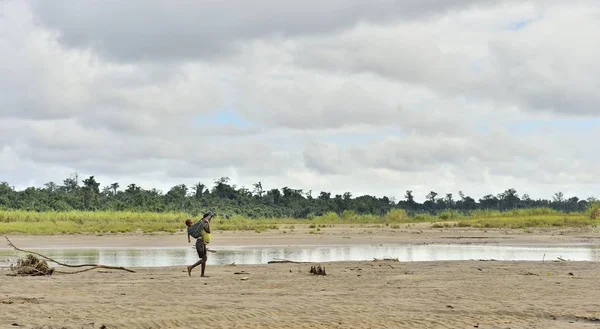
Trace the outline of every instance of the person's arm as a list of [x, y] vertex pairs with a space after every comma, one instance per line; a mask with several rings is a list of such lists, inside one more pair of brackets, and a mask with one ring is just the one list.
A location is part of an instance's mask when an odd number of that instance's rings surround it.
[[210, 224], [211, 223], [207, 222], [205, 227], [205, 231], [210, 234], [211, 233], [210, 228]]

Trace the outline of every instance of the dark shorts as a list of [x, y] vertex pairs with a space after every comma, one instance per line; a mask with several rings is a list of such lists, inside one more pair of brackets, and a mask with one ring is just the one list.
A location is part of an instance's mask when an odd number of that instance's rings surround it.
[[207, 252], [206, 251], [205, 245], [201, 239], [197, 239], [196, 242], [196, 248], [198, 255], [200, 259], [205, 259], [206, 257]]

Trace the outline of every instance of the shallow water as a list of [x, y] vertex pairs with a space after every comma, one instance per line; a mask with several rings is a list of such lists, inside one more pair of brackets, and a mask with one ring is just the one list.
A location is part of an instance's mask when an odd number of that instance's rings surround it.
[[[469, 245], [454, 245], [430, 244], [428, 245], [373, 245], [329, 246], [259, 246], [245, 247], [223, 246], [208, 248], [219, 251], [215, 253], [209, 253], [208, 260], [209, 265], [237, 263], [235, 264], [263, 264], [276, 259], [317, 262], [374, 260], [372, 258], [397, 258], [401, 261], [430, 261], [483, 259], [536, 261], [547, 260], [555, 260], [559, 257], [566, 260], [579, 261], [600, 261], [600, 246], [595, 245], [525, 246]], [[69, 264], [97, 263], [107, 265], [133, 267], [149, 267], [180, 266], [193, 263], [199, 259], [193, 247], [183, 248], [176, 248], [105, 248], [83, 249], [40, 249], [34, 250], [54, 259]], [[9, 250], [0, 250], [0, 266], [6, 266], [14, 261], [18, 254]]]

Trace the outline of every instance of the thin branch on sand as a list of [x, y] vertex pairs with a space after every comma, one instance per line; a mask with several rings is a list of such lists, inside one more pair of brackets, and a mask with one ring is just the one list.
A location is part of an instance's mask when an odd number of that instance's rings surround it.
[[106, 269], [122, 270], [125, 271], [135, 273], [135, 271], [124, 267], [118, 266], [112, 266], [97, 264], [84, 264], [72, 265], [63, 263], [55, 260], [51, 258], [36, 252], [31, 251], [22, 249], [17, 247], [5, 236], [5, 238], [8, 242], [9, 246], [15, 249], [15, 250], [36, 255], [59, 265], [72, 268], [91, 267], [87, 269], [79, 271], [71, 272], [61, 272], [59, 273], [70, 274], [79, 273], [99, 268]]
[[312, 263], [310, 262], [302, 262], [294, 261], [283, 259], [275, 258], [275, 260], [269, 261], [268, 264], [288, 263], [294, 263], [301, 264]]

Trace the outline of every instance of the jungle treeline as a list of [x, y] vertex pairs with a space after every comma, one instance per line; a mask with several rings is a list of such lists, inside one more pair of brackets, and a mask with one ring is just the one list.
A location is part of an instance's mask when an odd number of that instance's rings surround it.
[[403, 200], [398, 200], [384, 196], [380, 197], [369, 195], [355, 196], [350, 192], [335, 195], [329, 192], [321, 191], [317, 193], [289, 187], [273, 188], [263, 187], [261, 182], [257, 182], [250, 187], [238, 187], [227, 177], [217, 178], [210, 186], [200, 182], [192, 186], [183, 184], [175, 185], [166, 192], [155, 189], [144, 189], [134, 183], [122, 187], [117, 181], [103, 185], [92, 176], [80, 180], [78, 174], [73, 174], [60, 184], [49, 182], [40, 187], [29, 187], [19, 191], [6, 182], [0, 183], [0, 209], [10, 210], [45, 211], [106, 211], [183, 212], [196, 215], [210, 210], [224, 217], [238, 215], [250, 218], [310, 218], [332, 212], [341, 214], [345, 211], [352, 211], [362, 215], [383, 215], [396, 208], [403, 209], [409, 214], [427, 213], [434, 215], [450, 210], [467, 214], [476, 210], [510, 211], [516, 209], [539, 208], [548, 208], [567, 213], [585, 211], [595, 198], [581, 199], [577, 197], [565, 198], [562, 192], [556, 192], [551, 200], [530, 198], [527, 194], [520, 195], [516, 190], [511, 188], [495, 195], [489, 194], [476, 199], [460, 191], [456, 194], [431, 191], [425, 196], [425, 202], [416, 202], [414, 193], [409, 190], [405, 191]]

